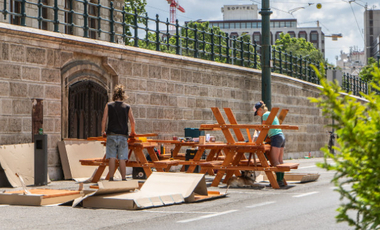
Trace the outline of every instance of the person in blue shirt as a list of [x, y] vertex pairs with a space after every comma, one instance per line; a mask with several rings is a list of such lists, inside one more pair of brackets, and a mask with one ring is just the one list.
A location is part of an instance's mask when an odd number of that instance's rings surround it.
[[[273, 166], [276, 166], [280, 164], [283, 164], [283, 159], [285, 143], [285, 137], [281, 129], [270, 129], [268, 132], [268, 136], [270, 139], [271, 149], [270, 154], [270, 158], [271, 156]], [[255, 112], [254, 116], [258, 115], [258, 116], [262, 117], [262, 122], [264, 125], [266, 121], [270, 113], [270, 112], [262, 100], [254, 105], [253, 110]], [[284, 187], [285, 185], [283, 180], [284, 176], [284, 172], [276, 172], [277, 180], [278, 183], [280, 187]], [[278, 118], [276, 116], [272, 124], [273, 125], [280, 125]]]

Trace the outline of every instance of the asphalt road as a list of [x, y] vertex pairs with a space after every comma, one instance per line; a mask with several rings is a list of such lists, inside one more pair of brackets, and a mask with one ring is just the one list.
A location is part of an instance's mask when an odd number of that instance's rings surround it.
[[[0, 205], [0, 229], [124, 229], [198, 229], [292, 229], [324, 229], [341, 230], [354, 229], [345, 223], [336, 223], [335, 217], [340, 203], [339, 196], [330, 182], [335, 172], [328, 172], [315, 166], [316, 162], [324, 160], [321, 157], [311, 159], [303, 159], [293, 160], [289, 162], [299, 162], [300, 166], [296, 172], [320, 173], [318, 181], [306, 183], [290, 183], [288, 188], [277, 190], [267, 187], [263, 189], [229, 189], [227, 197], [198, 203], [182, 204], [134, 211], [124, 210], [73, 208], [66, 206], [35, 207]], [[71, 181], [57, 181], [45, 187], [52, 188], [77, 189], [78, 185]], [[226, 192], [226, 187], [222, 185], [218, 188], [209, 187], [209, 190], [218, 190], [222, 192]], [[206, 178], [211, 181], [211, 177]]]

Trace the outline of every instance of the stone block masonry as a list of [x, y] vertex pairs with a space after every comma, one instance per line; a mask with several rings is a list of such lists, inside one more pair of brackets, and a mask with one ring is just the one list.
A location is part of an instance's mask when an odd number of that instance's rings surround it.
[[[231, 107], [239, 124], [261, 124], [260, 117], [253, 117], [252, 106], [261, 99], [261, 71], [257, 70], [147, 50], [112, 43], [0, 23], [0, 107], [0, 145], [32, 142], [31, 119], [32, 98], [43, 99], [43, 118], [44, 132], [48, 134], [49, 172], [51, 179], [62, 179], [57, 142], [69, 136], [69, 88], [80, 81], [91, 80], [107, 90], [108, 98], [112, 97], [112, 89], [117, 84], [123, 84], [129, 97], [126, 101], [131, 105], [136, 121], [136, 133], [159, 133], [159, 138], [170, 139], [174, 136], [184, 136], [184, 128], [197, 128], [202, 124], [210, 124], [217, 123], [209, 107]], [[316, 85], [279, 74], [272, 74], [272, 106], [290, 109], [284, 123], [299, 126], [300, 131], [284, 131], [287, 139], [285, 158], [302, 157], [310, 152], [315, 156], [322, 156], [319, 149], [328, 142], [328, 134], [324, 127], [329, 121], [321, 117], [321, 111], [308, 101], [307, 97], [315, 97], [319, 92]], [[215, 135], [217, 140], [224, 140], [222, 132], [216, 131], [209, 134]]]

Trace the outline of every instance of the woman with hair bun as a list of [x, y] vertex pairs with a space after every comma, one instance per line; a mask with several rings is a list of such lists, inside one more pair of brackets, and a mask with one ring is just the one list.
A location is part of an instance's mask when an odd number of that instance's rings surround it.
[[[273, 166], [276, 166], [283, 163], [283, 159], [285, 143], [285, 137], [281, 129], [270, 129], [268, 132], [268, 137], [269, 137], [271, 141], [271, 145], [270, 158], [271, 156]], [[263, 123], [264, 124], [268, 117], [270, 113], [270, 112], [262, 100], [254, 105], [253, 110], [255, 112], [255, 116], [257, 115], [263, 118]], [[276, 172], [277, 181], [280, 187], [284, 187], [285, 185], [283, 178], [284, 180], [284, 173], [282, 172]], [[273, 121], [272, 125], [280, 125], [277, 116], [276, 116]]]

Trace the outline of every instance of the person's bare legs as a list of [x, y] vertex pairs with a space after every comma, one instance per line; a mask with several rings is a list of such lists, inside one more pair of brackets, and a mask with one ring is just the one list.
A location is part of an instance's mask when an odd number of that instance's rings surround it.
[[122, 180], [125, 180], [126, 178], [126, 161], [124, 160], [119, 160], [119, 164], [121, 176], [122, 176]]
[[281, 147], [280, 150], [279, 159], [279, 163], [281, 164], [285, 163], [283, 161], [284, 150], [284, 147]]
[[116, 158], [110, 158], [109, 161], [109, 173], [110, 181], [112, 177], [112, 181], [114, 176], [115, 170], [115, 166]]
[[276, 165], [281, 164], [280, 157], [281, 152], [281, 148], [275, 147], [272, 146], [271, 149], [270, 153], [273, 165], [274, 166], [278, 166]]

